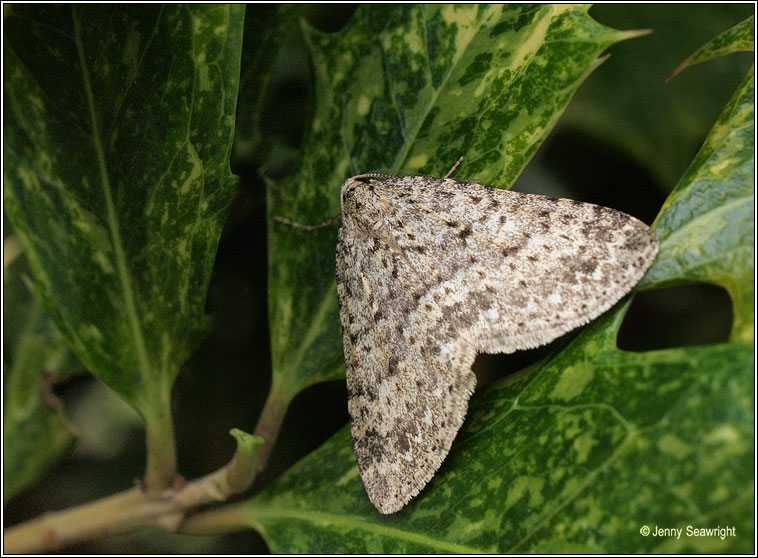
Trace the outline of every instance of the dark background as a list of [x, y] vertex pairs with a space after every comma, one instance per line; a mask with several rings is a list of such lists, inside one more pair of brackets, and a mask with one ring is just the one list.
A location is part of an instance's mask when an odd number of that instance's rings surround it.
[[[692, 67], [666, 85], [663, 80], [692, 51], [752, 13], [753, 5], [628, 5], [595, 5], [589, 13], [600, 22], [619, 29], [652, 29], [654, 34], [610, 47], [611, 57], [585, 81], [560, 122], [515, 185], [513, 189], [569, 197], [620, 209], [651, 224], [664, 200], [694, 156], [713, 123], [750, 66], [752, 53], [740, 53]], [[227, 433], [232, 426], [253, 432], [271, 379], [267, 316], [265, 210], [264, 185], [257, 175], [258, 154], [236, 152], [232, 170], [240, 176], [240, 189], [222, 237], [208, 295], [207, 310], [214, 317], [211, 332], [183, 368], [174, 387], [174, 410], [180, 471], [188, 479], [202, 476], [224, 465], [234, 452], [234, 441]], [[125, 490], [144, 472], [144, 441], [137, 417], [92, 380], [78, 378], [58, 389], [80, 431], [91, 433], [42, 480], [5, 506], [5, 525]], [[732, 321], [730, 299], [723, 289], [707, 285], [688, 285], [637, 294], [617, 340], [622, 349], [636, 351], [720, 342], [727, 339]], [[268, 174], [274, 179], [296, 167], [299, 146], [307, 126], [312, 90], [308, 55], [301, 40], [286, 44], [276, 61], [261, 123], [274, 138], [276, 156], [268, 161]], [[340, 381], [317, 385], [299, 394], [291, 406], [267, 469], [257, 479], [251, 493], [259, 491], [348, 422], [345, 385]], [[267, 553], [262, 537], [251, 531], [219, 537], [194, 537], [168, 534], [157, 530], [145, 530], [64, 549], [76, 553]], [[481, 385], [521, 368], [550, 351], [551, 347], [514, 354], [479, 357], [476, 364]], [[336, 32], [353, 17], [354, 7], [347, 5], [303, 6], [308, 23], [326, 32]], [[256, 18], [271, 18], [275, 5], [248, 5], [246, 27]], [[250, 82], [242, 79], [240, 97]], [[243, 50], [243, 74], [247, 61]]]

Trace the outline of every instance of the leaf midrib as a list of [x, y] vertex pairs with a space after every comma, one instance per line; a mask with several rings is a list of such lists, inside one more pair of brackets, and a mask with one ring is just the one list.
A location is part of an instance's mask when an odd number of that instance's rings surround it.
[[[336, 282], [333, 281], [329, 289], [322, 298], [306, 332], [293, 354], [286, 367], [291, 373], [282, 375], [283, 378], [294, 379], [292, 383], [295, 389], [302, 389], [303, 386], [298, 383], [307, 378], [302, 377], [298, 378], [298, 373], [302, 368], [304, 361], [309, 349], [313, 344], [319, 335], [323, 325], [336, 297]], [[294, 391], [291, 396], [298, 392]]]
[[[404, 142], [400, 152], [396, 155], [390, 168], [395, 169], [400, 169], [414, 143], [419, 132], [423, 126], [431, 110], [435, 105], [440, 94], [445, 88], [450, 78], [466, 53], [470, 45], [477, 37], [486, 20], [486, 16], [482, 16], [477, 23], [476, 30], [472, 32], [469, 40], [463, 48], [458, 50], [452, 64], [441, 81], [439, 87], [434, 90], [430, 99], [426, 106], [422, 110], [423, 112], [416, 122], [413, 130], [407, 135], [403, 134]], [[544, 16], [543, 20], [549, 21], [545, 29], [549, 28], [551, 17], [555, 15], [554, 10], [555, 6], [546, 6], [543, 7], [548, 9], [549, 13]], [[427, 62], [431, 76], [431, 61], [428, 56], [428, 44], [426, 44], [426, 27], [424, 31], [425, 45], [427, 48]], [[562, 6], [558, 7], [560, 13], [567, 9]], [[587, 75], [595, 68], [592, 65], [588, 70]], [[402, 124], [402, 118], [398, 114], [398, 119]], [[546, 32], [543, 35], [543, 42], [545, 42]], [[425, 13], [424, 12], [424, 18], [426, 22]], [[561, 115], [556, 115], [556, 118]]]
[[141, 323], [138, 316], [135, 298], [120, 232], [119, 224], [113, 199], [103, 144], [98, 125], [88, 67], [85, 57], [81, 33], [81, 25], [76, 8], [72, 6], [72, 17], [74, 28], [74, 39], [81, 68], [83, 82], [92, 128], [92, 141], [95, 151], [107, 213], [107, 224], [113, 248], [117, 272], [123, 296], [123, 300], [131, 333], [138, 364], [139, 372], [145, 385], [150, 384], [152, 366], [150, 364]]
[[671, 246], [675, 246], [688, 245], [677, 240], [684, 235], [689, 235], [693, 229], [697, 230], [707, 228], [707, 223], [717, 218], [721, 218], [735, 207], [738, 207], [745, 203], [753, 204], [754, 196], [749, 195], [733, 198], [727, 203], [712, 209], [693, 218], [689, 221], [676, 229], [671, 231], [660, 243], [661, 252], [670, 249]]
[[440, 540], [421, 533], [405, 530], [392, 526], [362, 519], [359, 519], [355, 516], [307, 510], [301, 510], [290, 508], [263, 508], [266, 510], [255, 514], [258, 520], [269, 518], [272, 519], [299, 520], [315, 524], [328, 524], [339, 525], [361, 530], [385, 537], [392, 537], [398, 540], [419, 544], [430, 548], [452, 553], [475, 554], [486, 552], [486, 550]]
[[[409, 135], [403, 134], [404, 139], [404, 143], [400, 151], [395, 157], [391, 166], [394, 169], [399, 169], [402, 162], [404, 162], [410, 150], [414, 143], [419, 132], [427, 118], [431, 109], [435, 106], [440, 93], [444, 90], [450, 77], [481, 28], [485, 18], [483, 16], [479, 21], [475, 32], [471, 33], [471, 37], [464, 47], [456, 52], [456, 56], [447, 72], [441, 81], [439, 87], [434, 91], [426, 107], [422, 108], [423, 112], [416, 122], [414, 128]], [[431, 76], [431, 61], [428, 55], [428, 43], [425, 24], [424, 34], [427, 57], [427, 65]], [[402, 122], [401, 114], [398, 114], [398, 120]], [[424, 12], [424, 20], [426, 23], [426, 15]], [[420, 9], [425, 10], [424, 5]], [[393, 93], [393, 102], [395, 101]]]

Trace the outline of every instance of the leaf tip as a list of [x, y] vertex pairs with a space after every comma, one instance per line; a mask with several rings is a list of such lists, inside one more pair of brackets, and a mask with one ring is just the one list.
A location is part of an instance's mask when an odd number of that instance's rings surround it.
[[665, 82], [666, 84], [670, 81], [680, 73], [691, 65], [691, 61], [692, 57], [690, 56], [684, 60], [666, 77]]
[[264, 442], [264, 438], [256, 435], [252, 435], [238, 428], [232, 428], [228, 433], [233, 437], [234, 437], [239, 447], [244, 446], [245, 450], [251, 452], [257, 450]]
[[620, 39], [618, 40], [625, 40], [637, 38], [649, 35], [653, 33], [653, 29], [639, 29], [637, 30], [629, 30], [619, 31], [619, 35]]

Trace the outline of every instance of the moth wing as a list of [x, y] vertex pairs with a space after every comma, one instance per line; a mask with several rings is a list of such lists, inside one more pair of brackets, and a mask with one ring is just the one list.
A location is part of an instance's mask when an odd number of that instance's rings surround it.
[[459, 328], [457, 338], [471, 340], [479, 352], [507, 353], [542, 345], [602, 314], [632, 289], [652, 263], [658, 250], [657, 241], [649, 227], [635, 218], [616, 210], [588, 203], [502, 190], [464, 181], [416, 177], [429, 181], [424, 188], [412, 188], [405, 177], [384, 185], [380, 193], [395, 210], [387, 213], [387, 228], [396, 231], [396, 241], [413, 266], [433, 268], [438, 285], [430, 287], [444, 314], [458, 319], [448, 322], [447, 328]]
[[474, 389], [475, 379], [470, 367], [475, 357], [474, 347], [456, 343], [443, 355], [433, 329], [435, 322], [424, 317], [426, 312], [435, 312], [432, 300], [425, 301], [424, 313], [410, 312], [420, 302], [416, 292], [398, 279], [398, 274], [407, 275], [407, 270], [397, 270], [408, 265], [402, 256], [388, 246], [350, 231], [343, 222], [337, 252], [337, 283], [343, 334], [351, 431], [358, 467], [369, 498], [381, 513], [391, 513], [399, 510], [428, 483], [446, 456], [465, 417], [469, 398]]
[[446, 456], [464, 419], [476, 378], [470, 368], [477, 352], [508, 352], [542, 345], [605, 312], [638, 282], [657, 254], [657, 243], [648, 226], [621, 212], [585, 203], [495, 189], [469, 182], [418, 176], [370, 178], [361, 183], [348, 181], [343, 189], [343, 219], [337, 251], [337, 278], [344, 343], [351, 427], [358, 466], [369, 497], [382, 514], [397, 511], [424, 487]]

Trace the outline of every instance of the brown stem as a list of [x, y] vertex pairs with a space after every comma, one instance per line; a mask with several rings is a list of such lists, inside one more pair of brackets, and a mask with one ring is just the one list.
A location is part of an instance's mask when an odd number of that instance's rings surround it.
[[225, 532], [248, 526], [235, 508], [230, 507], [186, 518], [186, 512], [201, 505], [226, 500], [230, 495], [245, 491], [252, 483], [258, 470], [262, 469], [276, 440], [290, 400], [287, 390], [276, 383], [272, 386], [254, 434], [264, 438], [263, 445], [249, 457], [243, 456], [239, 450], [225, 467], [207, 476], [180, 487], [161, 490], [161, 486], [170, 486], [175, 476], [175, 455], [173, 429], [170, 413], [146, 418], [148, 461], [145, 479], [146, 491], [136, 488], [80, 506], [52, 513], [4, 530], [4, 551], [9, 554], [37, 553], [57, 549], [73, 543], [130, 531], [137, 527], [154, 526], [171, 531], [181, 530], [187, 532]]
[[155, 492], [148, 492], [136, 488], [76, 507], [51, 513], [19, 525], [4, 530], [4, 551], [9, 554], [39, 553], [58, 549], [69, 544], [115, 534], [128, 532], [138, 527], [149, 526], [159, 527], [169, 531], [176, 531], [186, 516], [186, 512], [201, 505], [226, 500], [229, 496], [246, 490], [252, 483], [256, 474], [255, 462], [257, 457], [255, 452], [242, 452], [238, 443], [238, 449], [233, 458], [226, 466], [207, 476], [178, 488]]
[[170, 487], [176, 474], [176, 455], [173, 424], [170, 409], [170, 387], [160, 405], [156, 405], [157, 413], [144, 417], [146, 428], [146, 447], [147, 451], [146, 468], [144, 480], [145, 488], [148, 492], [158, 492]]
[[134, 489], [93, 502], [58, 512], [51, 513], [19, 525], [6, 529], [4, 533], [4, 551], [10, 554], [38, 553], [58, 549], [71, 543], [129, 531], [138, 526], [145, 525], [153, 525], [175, 530], [183, 515], [173, 508], [170, 499], [152, 497], [138, 488]]
[[262, 470], [265, 466], [268, 460], [270, 453], [274, 446], [291, 399], [286, 390], [281, 388], [280, 384], [273, 382], [255, 429], [254, 434], [263, 438], [264, 442], [258, 452], [258, 471]]
[[178, 532], [186, 534], [199, 535], [219, 535], [251, 528], [251, 524], [247, 516], [243, 513], [238, 505], [228, 505], [217, 508], [210, 509], [188, 517], [179, 527]]

